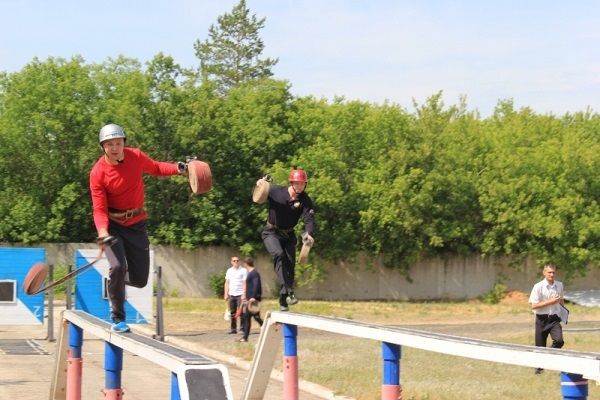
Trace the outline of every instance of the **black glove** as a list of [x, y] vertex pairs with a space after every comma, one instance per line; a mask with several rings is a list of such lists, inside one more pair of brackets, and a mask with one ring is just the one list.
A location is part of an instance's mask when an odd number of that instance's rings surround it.
[[188, 166], [189, 162], [190, 162], [197, 159], [195, 156], [186, 156], [185, 158], [185, 162], [181, 161], [177, 163], [179, 173], [183, 173], [183, 172], [188, 170]]
[[109, 247], [113, 245], [113, 244], [117, 242], [117, 240], [114, 236], [108, 235], [110, 236], [98, 237], [95, 240], [96, 244], [100, 247], [109, 246]]
[[308, 232], [305, 232], [301, 234], [301, 236], [303, 243], [307, 245], [311, 245], [312, 243], [310, 239], [310, 234], [309, 236]]

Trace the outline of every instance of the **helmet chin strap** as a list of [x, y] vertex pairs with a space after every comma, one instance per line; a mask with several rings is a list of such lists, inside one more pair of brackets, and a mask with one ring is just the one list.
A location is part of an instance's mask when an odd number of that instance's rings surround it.
[[296, 190], [292, 182], [290, 182], [292, 187], [292, 189], [295, 193], [299, 195], [300, 194], [303, 192], [306, 187], [306, 185], [305, 185], [303, 190], [299, 192]]
[[[105, 156], [105, 157], [110, 158], [107, 153], [105, 149], [103, 147], [102, 150], [103, 148], [103, 152]], [[124, 163], [124, 159], [120, 159], [122, 160], [116, 160], [118, 164], [122, 164]]]

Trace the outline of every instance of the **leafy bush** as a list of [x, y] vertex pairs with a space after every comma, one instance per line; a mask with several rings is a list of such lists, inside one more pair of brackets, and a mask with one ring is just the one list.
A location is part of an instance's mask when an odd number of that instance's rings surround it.
[[213, 292], [217, 298], [224, 298], [224, 289], [226, 270], [222, 270], [219, 274], [209, 274], [209, 284]]
[[504, 284], [500, 283], [496, 283], [492, 289], [486, 294], [479, 296], [478, 299], [488, 304], [498, 304], [506, 294], [507, 288]]
[[[68, 272], [68, 266], [59, 264], [55, 264], [53, 272], [53, 277], [52, 281], [56, 281], [64, 277]], [[66, 282], [57, 286], [53, 290], [55, 298], [64, 299], [66, 296]], [[74, 280], [72, 279], [71, 284], [72, 290], [74, 287]], [[48, 283], [46, 281], [46, 286]]]

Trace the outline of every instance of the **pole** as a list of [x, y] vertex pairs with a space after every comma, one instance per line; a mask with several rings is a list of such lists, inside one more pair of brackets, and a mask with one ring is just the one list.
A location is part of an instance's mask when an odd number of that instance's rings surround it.
[[[68, 310], [72, 309], [72, 289], [71, 282], [69, 279], [66, 283], [66, 309]], [[73, 265], [68, 265], [67, 275], [71, 273], [73, 269]]]
[[382, 345], [383, 371], [382, 400], [396, 400], [401, 398], [400, 373], [400, 367], [401, 349], [400, 345], [383, 342]]
[[171, 400], [181, 400], [181, 395], [179, 389], [178, 381], [178, 377], [176, 373], [172, 372], [171, 387]]
[[156, 270], [157, 278], [157, 287], [156, 291], [157, 303], [156, 328], [156, 333], [154, 338], [160, 341], [164, 341], [164, 324], [163, 317], [162, 296], [163, 298], [162, 291], [162, 267], [158, 266]]
[[[48, 294], [48, 326], [47, 339], [50, 343], [55, 341], [54, 334], [54, 292], [52, 288]], [[48, 271], [50, 281], [53, 281], [54, 265], [50, 263]]]
[[104, 398], [108, 400], [121, 400], [123, 397], [123, 393], [121, 387], [121, 378], [123, 366], [123, 349], [109, 342], [105, 342], [105, 381]]
[[583, 378], [582, 374], [575, 374], [571, 373], [561, 372], [561, 390], [564, 400], [586, 400], [588, 395], [588, 380]]
[[82, 378], [82, 358], [83, 330], [71, 322], [69, 325], [69, 352], [67, 364], [67, 377], [66, 400], [81, 400]]
[[299, 400], [298, 370], [297, 347], [297, 325], [283, 324], [284, 348], [283, 366], [284, 372], [284, 393], [283, 400]]

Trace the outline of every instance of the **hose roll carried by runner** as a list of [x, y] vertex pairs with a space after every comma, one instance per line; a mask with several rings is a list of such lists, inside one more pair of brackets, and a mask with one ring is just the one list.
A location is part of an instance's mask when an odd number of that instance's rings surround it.
[[270, 184], [273, 180], [272, 176], [267, 175], [258, 181], [256, 186], [254, 189], [252, 197], [253, 197], [253, 202], [257, 204], [263, 204], [266, 200], [269, 194]]
[[212, 174], [209, 165], [205, 162], [197, 160], [195, 157], [188, 157], [186, 160], [188, 180], [193, 193], [196, 194], [203, 194], [209, 192], [212, 188]]

